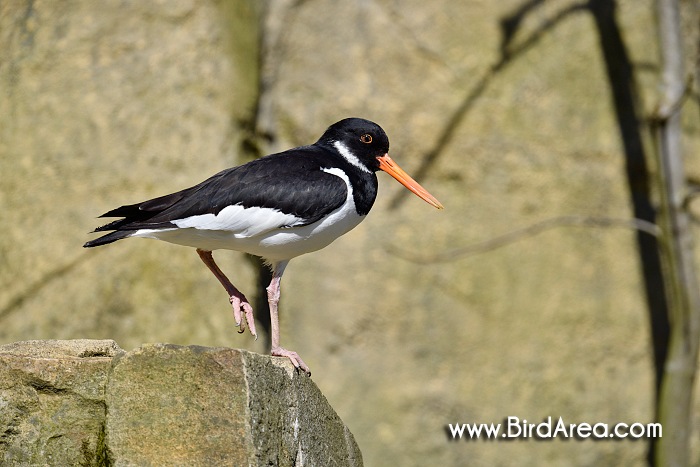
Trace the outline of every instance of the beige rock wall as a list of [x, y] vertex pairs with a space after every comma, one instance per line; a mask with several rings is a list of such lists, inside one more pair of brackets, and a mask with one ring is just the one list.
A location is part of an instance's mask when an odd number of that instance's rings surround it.
[[[197, 1], [93, 3], [13, 2], [0, 4], [0, 81], [0, 257], [0, 341], [41, 338], [112, 338], [128, 349], [149, 342], [241, 347], [263, 352], [262, 343], [236, 334], [224, 292], [190, 249], [135, 239], [88, 252], [80, 249], [99, 214], [111, 208], [189, 186], [243, 158], [241, 121], [252, 120], [275, 137], [265, 148], [272, 150], [313, 142], [328, 124], [347, 116], [367, 117], [381, 124], [391, 137], [391, 155], [443, 202], [445, 211], [432, 209], [381, 174], [379, 200], [365, 223], [323, 251], [292, 261], [282, 282], [282, 343], [298, 351], [313, 370], [313, 379], [355, 434], [368, 465], [509, 465], [516, 458], [519, 465], [642, 465], [645, 442], [448, 442], [444, 425], [459, 422], [501, 422], [508, 414], [532, 421], [561, 416], [568, 422], [650, 422], [653, 415], [653, 377], [648, 322], [633, 231], [616, 228], [559, 227], [479, 255], [423, 265], [407, 261], [394, 251], [428, 256], [485, 240], [548, 218], [568, 215], [630, 218], [622, 152], [594, 22], [586, 9], [566, 11], [576, 2], [473, 1], [461, 2], [219, 2]], [[618, 1], [618, 20], [634, 65], [644, 114], [653, 108], [657, 65], [652, 1]], [[219, 252], [222, 267], [245, 293], [254, 294], [254, 272], [238, 253]], [[513, 43], [520, 52], [503, 64], [501, 20], [529, 4]], [[689, 107], [684, 128], [688, 155], [698, 152], [698, 113]], [[699, 165], [689, 158], [689, 167], [695, 175]]]

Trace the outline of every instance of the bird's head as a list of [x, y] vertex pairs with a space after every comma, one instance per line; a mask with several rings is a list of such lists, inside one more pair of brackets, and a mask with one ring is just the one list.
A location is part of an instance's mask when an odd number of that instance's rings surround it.
[[319, 140], [320, 143], [332, 146], [347, 161], [365, 171], [374, 172], [381, 170], [390, 175], [411, 191], [431, 205], [439, 209], [443, 209], [442, 204], [394, 162], [389, 156], [389, 140], [383, 129], [375, 123], [361, 118], [347, 118], [330, 126]]

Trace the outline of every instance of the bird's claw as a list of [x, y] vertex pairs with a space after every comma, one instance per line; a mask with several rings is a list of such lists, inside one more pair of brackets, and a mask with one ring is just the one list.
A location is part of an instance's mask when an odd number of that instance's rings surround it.
[[[232, 295], [229, 299], [233, 309], [234, 317], [236, 324], [236, 326], [240, 328], [238, 333], [243, 333], [245, 330], [245, 324], [246, 322], [251, 334], [257, 341], [257, 335], [252, 307], [243, 296], [242, 298]], [[243, 320], [243, 314], [245, 317], [245, 323]]]
[[300, 357], [297, 352], [287, 350], [281, 347], [271, 348], [271, 355], [274, 356], [285, 357], [289, 359], [294, 366], [294, 367], [303, 371], [309, 376], [311, 375], [310, 369], [303, 361]]

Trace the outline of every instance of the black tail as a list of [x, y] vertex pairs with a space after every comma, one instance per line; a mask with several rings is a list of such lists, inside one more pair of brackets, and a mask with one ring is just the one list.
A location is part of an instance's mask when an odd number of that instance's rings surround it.
[[[197, 189], [200, 185], [174, 193], [138, 203], [119, 207], [99, 216], [100, 218], [109, 217], [123, 217], [96, 228], [94, 232], [114, 231], [93, 240], [89, 241], [82, 246], [89, 248], [108, 244], [127, 237], [140, 229], [148, 229], [171, 228], [175, 227], [168, 218], [158, 219], [157, 217], [183, 199], [189, 193]], [[186, 209], [182, 215], [187, 218]], [[175, 212], [175, 218], [181, 213]]]
[[134, 230], [127, 230], [123, 231], [119, 231], [111, 232], [105, 235], [94, 240], [89, 241], [84, 244], [83, 247], [88, 248], [104, 245], [108, 244], [127, 237], [134, 233]]

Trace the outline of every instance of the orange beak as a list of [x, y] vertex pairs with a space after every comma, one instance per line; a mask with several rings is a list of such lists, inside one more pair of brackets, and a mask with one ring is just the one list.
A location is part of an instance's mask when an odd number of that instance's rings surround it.
[[389, 174], [408, 189], [425, 201], [438, 209], [444, 209], [443, 205], [417, 182], [411, 177], [392, 160], [387, 153], [382, 156], [377, 157], [379, 164], [379, 168]]

